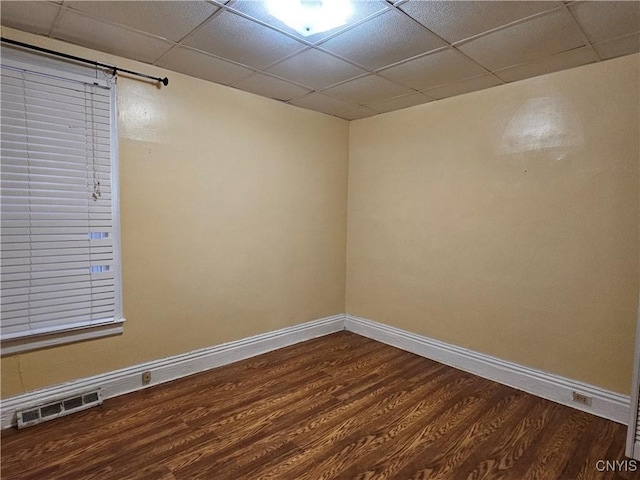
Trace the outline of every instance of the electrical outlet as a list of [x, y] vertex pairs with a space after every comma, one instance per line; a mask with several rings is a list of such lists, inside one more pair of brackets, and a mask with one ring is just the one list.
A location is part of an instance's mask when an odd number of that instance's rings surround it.
[[151, 371], [147, 371], [142, 374], [142, 383], [145, 385], [149, 384], [151, 380]]
[[591, 406], [592, 404], [592, 397], [573, 391], [573, 400], [574, 402], [582, 404], [586, 406]]

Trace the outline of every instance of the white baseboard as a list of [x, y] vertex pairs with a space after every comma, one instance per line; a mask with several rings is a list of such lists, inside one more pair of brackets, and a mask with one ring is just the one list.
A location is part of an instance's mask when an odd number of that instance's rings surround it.
[[[627, 425], [631, 406], [629, 397], [581, 382], [536, 370], [369, 320], [348, 314], [341, 314], [227, 343], [86, 378], [7, 398], [1, 401], [0, 426], [3, 430], [16, 424], [16, 411], [54, 401], [95, 389], [100, 388], [104, 399], [110, 398], [194, 374], [345, 329], [352, 332], [523, 391]], [[573, 390], [593, 398], [591, 407], [575, 403], [572, 399]], [[152, 382], [148, 385], [142, 385], [141, 376], [144, 371], [152, 371]]]
[[[1, 429], [8, 428], [16, 424], [16, 411], [72, 396], [82, 392], [100, 388], [104, 399], [110, 398], [211, 369], [321, 336], [344, 330], [344, 314], [332, 316], [235, 341], [129, 367], [119, 370], [50, 387], [4, 399], [1, 403]], [[152, 382], [148, 385], [142, 385], [141, 377], [144, 371], [152, 371]]]
[[[419, 335], [352, 315], [346, 313], [345, 322], [345, 329], [352, 332], [459, 369], [538, 396], [568, 406], [627, 425], [630, 411], [630, 397], [613, 392], [581, 382], [533, 369]], [[592, 397], [591, 407], [573, 402], [573, 391]]]

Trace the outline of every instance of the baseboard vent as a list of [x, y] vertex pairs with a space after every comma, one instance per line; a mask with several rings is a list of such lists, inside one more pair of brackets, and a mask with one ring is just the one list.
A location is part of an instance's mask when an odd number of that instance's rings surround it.
[[103, 404], [102, 391], [99, 389], [59, 400], [34, 407], [29, 408], [16, 412], [18, 428], [24, 428], [63, 416]]

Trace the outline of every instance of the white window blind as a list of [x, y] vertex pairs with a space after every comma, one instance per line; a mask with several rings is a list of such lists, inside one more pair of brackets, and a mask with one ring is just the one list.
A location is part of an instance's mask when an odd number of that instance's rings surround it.
[[1, 72], [1, 179], [0, 183], [1, 217], [1, 333], [3, 342], [10, 340], [102, 326], [122, 321], [119, 280], [116, 185], [113, 181], [116, 163], [112, 146], [114, 133], [112, 84], [108, 82], [3, 60]]

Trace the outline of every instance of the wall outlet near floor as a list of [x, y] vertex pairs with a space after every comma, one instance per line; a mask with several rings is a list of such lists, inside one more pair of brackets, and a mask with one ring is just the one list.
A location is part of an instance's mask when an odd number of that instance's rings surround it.
[[151, 371], [144, 371], [142, 375], [142, 383], [145, 385], [149, 384], [151, 380]]
[[592, 397], [573, 391], [573, 401], [576, 403], [582, 404], [586, 406], [591, 406], [592, 404]]

